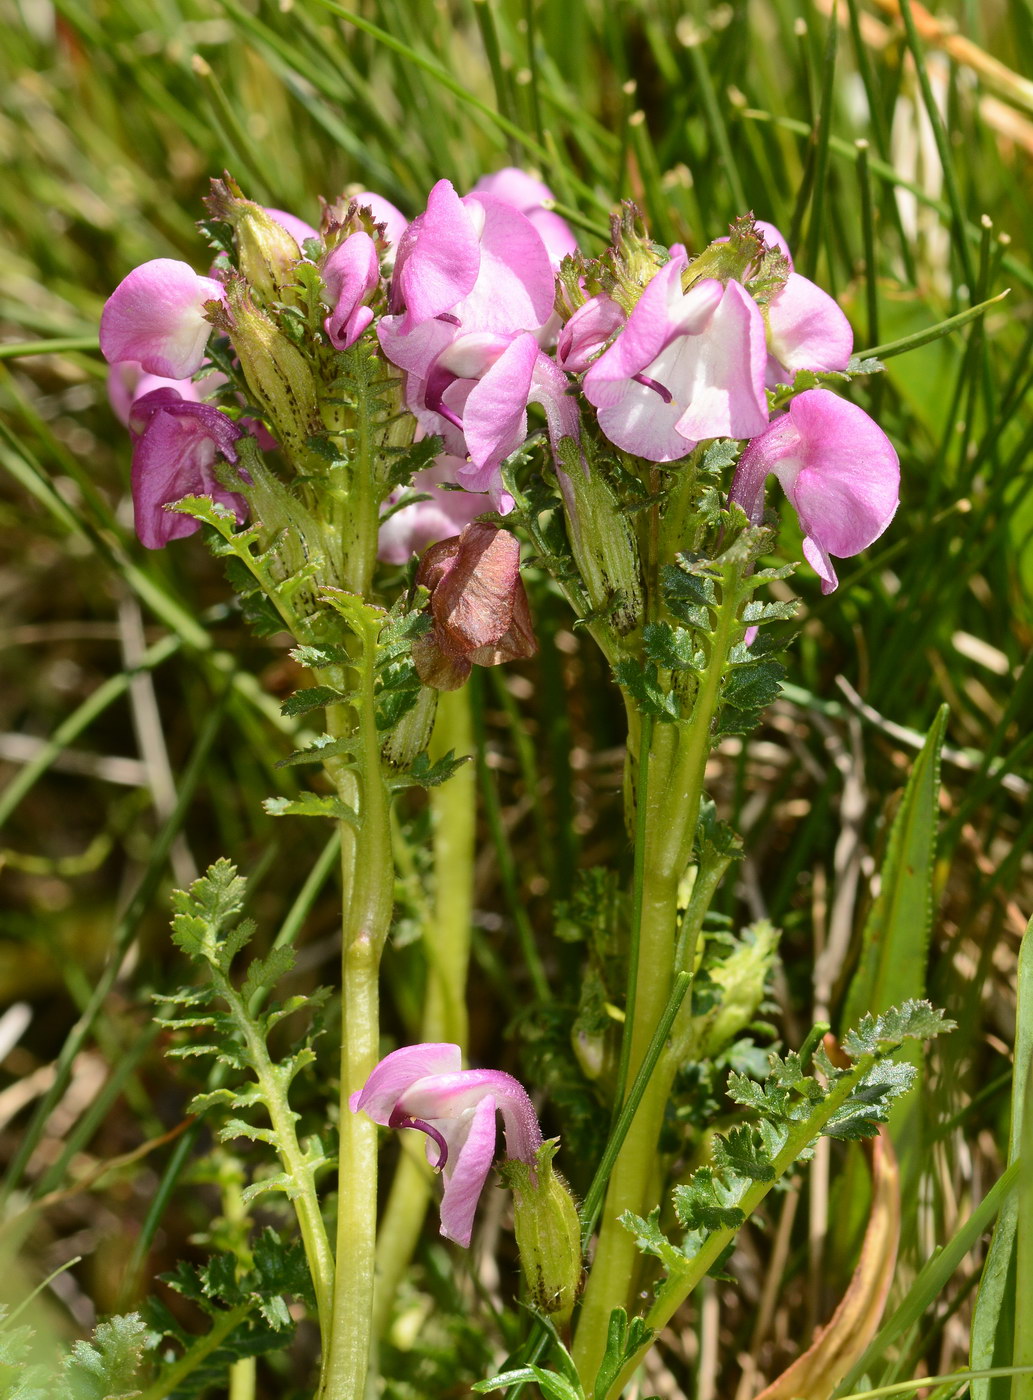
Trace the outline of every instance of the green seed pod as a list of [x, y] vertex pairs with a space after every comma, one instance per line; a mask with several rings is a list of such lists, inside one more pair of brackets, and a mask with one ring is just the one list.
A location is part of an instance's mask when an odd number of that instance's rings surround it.
[[513, 1159], [501, 1168], [501, 1176], [514, 1195], [514, 1226], [521, 1264], [534, 1308], [551, 1318], [561, 1330], [568, 1325], [581, 1287], [582, 1267], [579, 1218], [572, 1196], [563, 1179], [551, 1165], [560, 1139], [552, 1139], [541, 1144], [534, 1167]]

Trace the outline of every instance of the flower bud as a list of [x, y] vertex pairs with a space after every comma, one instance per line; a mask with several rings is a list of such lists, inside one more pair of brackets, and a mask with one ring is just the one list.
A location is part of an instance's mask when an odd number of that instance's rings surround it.
[[427, 747], [431, 736], [437, 704], [437, 691], [423, 684], [420, 689], [415, 704], [392, 726], [382, 746], [382, 752], [385, 762], [391, 767], [401, 769], [408, 768]]
[[266, 302], [293, 300], [292, 289], [296, 282], [295, 270], [301, 256], [297, 239], [263, 207], [245, 198], [236, 182], [227, 174], [223, 180], [211, 180], [211, 194], [204, 200], [212, 218], [232, 225], [237, 250], [239, 270], [259, 299]]
[[622, 512], [612, 487], [600, 472], [584, 469], [577, 446], [570, 438], [563, 438], [557, 447], [567, 469], [557, 468], [557, 476], [563, 494], [572, 551], [593, 609], [602, 612], [610, 607], [609, 619], [619, 634], [627, 634], [640, 624], [643, 611], [643, 595], [638, 547], [628, 516]]
[[303, 354], [255, 304], [243, 277], [234, 275], [226, 283], [224, 305], [212, 310], [211, 319], [216, 328], [230, 337], [251, 393], [257, 405], [267, 412], [271, 431], [286, 453], [297, 464], [305, 459], [307, 439], [321, 429], [315, 378]]
[[544, 1142], [538, 1150], [533, 1166], [517, 1159], [508, 1162], [500, 1169], [504, 1182], [512, 1190], [514, 1199], [514, 1228], [522, 1267], [534, 1308], [551, 1318], [561, 1330], [568, 1325], [581, 1287], [582, 1260], [578, 1212], [568, 1187], [551, 1164], [560, 1140], [553, 1139]]

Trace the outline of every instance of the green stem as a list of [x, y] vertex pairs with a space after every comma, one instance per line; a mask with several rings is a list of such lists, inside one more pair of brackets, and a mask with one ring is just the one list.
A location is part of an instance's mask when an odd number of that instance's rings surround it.
[[173, 1365], [163, 1372], [161, 1376], [137, 1396], [137, 1400], [164, 1400], [214, 1352], [249, 1314], [256, 1304], [249, 1300], [220, 1316], [214, 1323], [209, 1333], [198, 1341]]
[[[476, 767], [471, 762], [458, 769], [447, 782], [429, 791], [433, 823], [434, 907], [423, 936], [434, 955], [428, 960], [428, 985], [421, 1037], [424, 1042], [451, 1041], [466, 1051], [468, 1034], [465, 992], [470, 946], [476, 828]], [[422, 1152], [402, 1152], [381, 1223], [377, 1245], [373, 1330], [376, 1337], [383, 1336], [398, 1287], [408, 1269], [430, 1199], [433, 1178]], [[472, 752], [474, 738], [468, 689], [440, 693], [430, 753], [435, 760], [452, 749], [458, 754]]]
[[325, 1348], [332, 1312], [334, 1263], [315, 1185], [313, 1164], [299, 1143], [296, 1130], [297, 1115], [291, 1110], [288, 1100], [289, 1076], [272, 1061], [265, 1040], [239, 994], [230, 982], [213, 968], [211, 973], [245, 1040], [248, 1060], [256, 1077], [275, 1138], [277, 1150], [286, 1174], [292, 1182], [291, 1200], [296, 1214], [315, 1295], [320, 1332]]
[[[638, 840], [644, 839], [641, 918], [639, 929], [629, 1073], [637, 1074], [669, 998], [674, 977], [679, 885], [694, 844], [713, 720], [718, 708], [726, 658], [732, 641], [741, 597], [734, 565], [724, 571], [709, 661], [688, 722], [659, 724], [651, 735], [650, 778]], [[589, 1277], [572, 1354], [587, 1395], [605, 1350], [609, 1315], [614, 1307], [630, 1305], [639, 1259], [633, 1238], [618, 1222], [625, 1211], [645, 1214], [654, 1202], [658, 1142], [665, 1106], [668, 1076], [653, 1073], [611, 1174], [596, 1252]], [[650, 742], [645, 723], [640, 741]]]
[[343, 907], [341, 1084], [338, 1213], [335, 1280], [329, 1354], [325, 1364], [320, 1400], [363, 1400], [372, 1334], [377, 1202], [377, 1128], [367, 1116], [350, 1111], [349, 1096], [361, 1089], [377, 1061], [379, 1049], [379, 964], [391, 920], [394, 880], [388, 793], [382, 771], [374, 701], [376, 646], [379, 622], [371, 618], [361, 623], [361, 655], [354, 666], [358, 676], [357, 724], [361, 740], [357, 771], [345, 770], [338, 775], [341, 799], [353, 802], [359, 815], [358, 827], [341, 822]]

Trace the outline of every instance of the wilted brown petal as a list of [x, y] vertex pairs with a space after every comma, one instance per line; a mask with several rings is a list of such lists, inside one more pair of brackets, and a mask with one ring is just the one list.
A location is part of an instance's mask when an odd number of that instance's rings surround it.
[[423, 556], [415, 581], [431, 590], [430, 610], [435, 628], [413, 646], [413, 661], [423, 683], [438, 689], [457, 689], [467, 678], [472, 664], [487, 666], [532, 655], [537, 650], [527, 598], [519, 573], [519, 542], [512, 534], [493, 525], [473, 521], [458, 536], [430, 547]]

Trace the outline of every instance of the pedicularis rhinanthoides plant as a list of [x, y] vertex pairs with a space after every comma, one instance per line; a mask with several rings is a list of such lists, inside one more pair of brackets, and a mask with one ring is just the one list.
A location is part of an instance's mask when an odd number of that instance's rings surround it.
[[[268, 1032], [298, 1005], [268, 1001], [290, 957], [280, 948], [236, 979], [230, 966], [250, 937], [242, 883], [224, 861], [177, 901], [174, 939], [208, 973], [204, 984], [165, 999], [185, 1053], [213, 1053], [223, 1062], [197, 1109], [239, 1111], [221, 1129], [269, 1143], [282, 1165], [246, 1191], [283, 1190], [295, 1209], [307, 1271], [265, 1242], [266, 1273], [208, 1275], [194, 1295], [207, 1298], [220, 1345], [241, 1337], [237, 1355], [274, 1345], [289, 1319], [275, 1287], [306, 1297], [322, 1336], [319, 1400], [360, 1400], [376, 1330], [382, 1330], [421, 1225], [429, 1174], [403, 1153], [377, 1245], [377, 1125], [425, 1133], [429, 1163], [444, 1176], [441, 1234], [467, 1247], [502, 1117], [527, 1301], [539, 1318], [521, 1358], [478, 1388], [534, 1382], [549, 1396], [618, 1396], [657, 1332], [729, 1248], [739, 1227], [820, 1136], [871, 1137], [912, 1073], [887, 1057], [906, 1039], [936, 1034], [944, 1022], [922, 1002], [865, 1022], [837, 1048], [813, 1033], [799, 1054], [771, 1055], [766, 1079], [732, 1072], [727, 1094], [743, 1110], [726, 1136], [709, 1136], [696, 1171], [673, 1185], [661, 1145], [662, 1119], [680, 1070], [719, 1058], [760, 1006], [778, 942], [770, 926], [715, 940], [705, 922], [715, 890], [739, 849], [703, 790], [708, 756], [721, 736], [747, 734], [780, 687], [780, 629], [795, 605], [766, 596], [793, 569], [764, 567], [776, 530], [764, 509], [766, 479], [774, 474], [801, 521], [804, 555], [828, 593], [838, 585], [832, 558], [856, 555], [887, 529], [898, 503], [898, 458], [879, 426], [840, 392], [879, 363], [852, 359], [852, 330], [833, 298], [797, 272], [780, 232], [746, 214], [700, 253], [654, 244], [631, 205], [614, 217], [609, 248], [582, 251], [540, 182], [513, 169], [485, 178], [466, 196], [441, 179], [414, 221], [368, 191], [325, 206], [320, 229], [247, 200], [229, 177], [214, 183], [203, 228], [216, 253], [206, 274], [164, 259], [133, 270], [107, 302], [100, 331], [115, 403], [132, 433], [136, 533], [150, 549], [203, 529], [252, 620], [291, 633], [313, 683], [285, 702], [288, 715], [326, 714], [325, 731], [287, 761], [321, 768], [327, 782], [299, 797], [270, 799], [270, 814], [320, 816], [340, 824], [343, 902], [340, 1091], [320, 1134], [299, 1140], [289, 1089], [314, 1063], [311, 1036], [285, 1056], [271, 1051]], [[521, 543], [553, 578], [611, 666], [627, 712], [625, 811], [635, 866], [612, 931], [625, 976], [623, 1018], [581, 1037], [579, 1056], [613, 1127], [580, 1214], [556, 1170], [526, 1089], [502, 1070], [463, 1067], [467, 916], [454, 919], [433, 950], [424, 1042], [380, 1055], [377, 972], [391, 925], [396, 873], [390, 814], [394, 792], [418, 784], [432, 789], [442, 840], [467, 845], [438, 861], [438, 887], [470, 877], [469, 789], [446, 806], [466, 746], [461, 691], [472, 670], [534, 653], [533, 621], [520, 578]], [[160, 1374], [145, 1395], [166, 1394], [188, 1374], [205, 1338]], [[639, 1319], [627, 1315], [648, 1285], [653, 1299]]]

